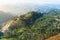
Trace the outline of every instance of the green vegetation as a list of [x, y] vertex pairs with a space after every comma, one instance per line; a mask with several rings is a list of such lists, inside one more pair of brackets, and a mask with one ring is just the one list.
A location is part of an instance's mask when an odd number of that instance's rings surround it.
[[[54, 17], [55, 16], [59, 16], [60, 14], [59, 12], [58, 14], [58, 10], [55, 14], [55, 12], [51, 12], [51, 11], [46, 14], [48, 15], [44, 15], [44, 13], [36, 12], [29, 12], [26, 14], [22, 15], [19, 17], [17, 18], [20, 20], [15, 20], [14, 18], [15, 22], [16, 23], [14, 23], [9, 27], [9, 31], [8, 29], [4, 34], [4, 35], [0, 40], [44, 40], [54, 35], [56, 35], [60, 33], [60, 29], [56, 28], [59, 26], [55, 26], [60, 24], [60, 22], [55, 20]], [[50, 15], [50, 13], [51, 13], [51, 14]]]

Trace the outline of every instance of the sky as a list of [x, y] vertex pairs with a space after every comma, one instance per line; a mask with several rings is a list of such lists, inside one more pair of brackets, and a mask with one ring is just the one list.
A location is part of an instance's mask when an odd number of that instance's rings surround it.
[[[21, 14], [23, 11], [28, 11], [29, 6], [30, 7], [33, 7], [29, 5], [43, 5], [49, 4], [60, 5], [60, 0], [0, 0], [0, 11], [10, 12], [15, 13], [19, 13], [21, 10]], [[27, 10], [23, 10], [25, 7]], [[28, 5], [26, 5], [27, 3]]]
[[60, 4], [60, 0], [0, 0], [0, 5], [5, 5], [9, 4], [7, 5], [12, 4], [23, 4], [28, 3], [39, 4]]

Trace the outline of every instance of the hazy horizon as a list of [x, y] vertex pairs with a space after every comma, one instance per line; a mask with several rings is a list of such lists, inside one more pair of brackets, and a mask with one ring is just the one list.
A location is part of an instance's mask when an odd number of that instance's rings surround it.
[[42, 6], [47, 5], [47, 6], [51, 5], [52, 6], [57, 5], [55, 6], [60, 7], [60, 1], [58, 0], [0, 0], [0, 11], [9, 12], [13, 14], [17, 14], [15, 15], [19, 14], [18, 15], [22, 14], [26, 12], [33, 11], [35, 11], [35, 9], [38, 5], [39, 7]]

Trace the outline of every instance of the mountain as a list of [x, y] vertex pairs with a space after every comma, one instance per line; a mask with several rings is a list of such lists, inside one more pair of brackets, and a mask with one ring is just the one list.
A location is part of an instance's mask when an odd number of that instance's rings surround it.
[[[3, 30], [4, 32], [3, 32], [5, 34], [1, 37], [1, 40], [7, 39], [6, 40], [13, 40], [14, 39], [14, 40], [27, 40], [28, 39], [28, 40], [44, 40], [54, 36], [54, 35], [58, 35], [60, 33], [60, 21], [56, 20], [56, 19], [59, 19], [60, 20], [60, 18], [59, 18], [60, 16], [59, 15], [60, 15], [60, 12], [59, 11], [56, 11], [56, 14], [54, 14], [52, 13], [52, 11], [50, 11], [50, 13], [48, 12], [48, 14], [47, 15], [44, 15], [45, 13], [41, 13], [41, 12], [35, 12], [35, 11], [29, 12], [23, 15], [19, 16], [13, 19], [13, 22], [11, 22], [12, 20], [11, 21], [8, 21], [8, 23], [7, 22], [5, 26], [3, 26], [3, 28], [1, 30]], [[6, 26], [8, 24], [9, 26]], [[6, 28], [5, 30], [3, 29]], [[50, 13], [51, 13], [51, 14]], [[52, 15], [53, 14], [53, 15]], [[2, 32], [2, 31], [1, 32]]]
[[34, 7], [36, 11], [45, 12], [53, 10], [57, 11], [55, 10], [60, 10], [60, 5], [58, 5], [48, 4], [46, 5], [40, 5], [42, 6], [38, 5], [37, 5]]
[[14, 18], [14, 14], [13, 16], [12, 14], [1, 11], [0, 12], [0, 27], [4, 25], [2, 24], [4, 24], [9, 20], [13, 18]]

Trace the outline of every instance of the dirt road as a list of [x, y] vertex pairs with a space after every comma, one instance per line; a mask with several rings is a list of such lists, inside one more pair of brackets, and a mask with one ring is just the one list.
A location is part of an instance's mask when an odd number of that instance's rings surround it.
[[53, 36], [45, 40], [60, 40], [60, 34]]
[[11, 20], [9, 21], [2, 27], [1, 32], [5, 32], [10, 26], [14, 21], [15, 20]]

